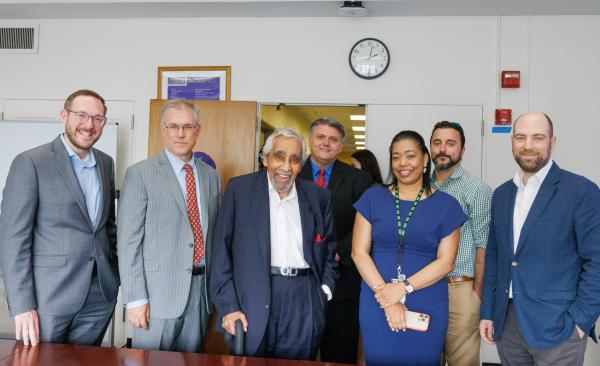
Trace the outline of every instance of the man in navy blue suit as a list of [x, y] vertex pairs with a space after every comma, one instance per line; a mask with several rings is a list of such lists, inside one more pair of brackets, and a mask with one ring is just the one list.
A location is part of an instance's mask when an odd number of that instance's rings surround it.
[[496, 343], [502, 364], [509, 365], [583, 365], [587, 334], [595, 340], [594, 325], [600, 313], [600, 191], [596, 184], [585, 178], [559, 168], [550, 158], [556, 142], [551, 119], [543, 113], [526, 113], [517, 119], [513, 128], [512, 143], [513, 155], [520, 168], [515, 177], [497, 188], [492, 199], [492, 216], [485, 265], [485, 274], [480, 327], [481, 337], [489, 344]]
[[245, 351], [247, 355], [292, 359], [314, 359], [324, 329], [326, 304], [332, 295], [335, 283], [335, 262], [333, 253], [336, 245], [330, 194], [312, 182], [295, 179], [307, 157], [305, 140], [291, 128], [276, 129], [265, 143], [261, 157], [266, 170], [231, 179], [225, 192], [216, 226], [210, 270], [210, 290], [223, 330], [235, 336], [235, 320], [242, 320], [246, 334]]

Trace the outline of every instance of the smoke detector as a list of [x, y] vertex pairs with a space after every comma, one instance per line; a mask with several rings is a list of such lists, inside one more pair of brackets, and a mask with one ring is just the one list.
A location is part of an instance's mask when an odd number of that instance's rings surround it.
[[344, 4], [338, 10], [338, 14], [343, 16], [356, 17], [363, 16], [367, 15], [367, 9], [362, 5], [362, 1], [344, 1]]

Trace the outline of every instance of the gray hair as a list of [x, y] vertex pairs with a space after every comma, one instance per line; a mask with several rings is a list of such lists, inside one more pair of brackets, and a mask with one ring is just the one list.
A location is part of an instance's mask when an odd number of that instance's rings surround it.
[[161, 112], [161, 123], [164, 127], [168, 121], [165, 121], [165, 116], [168, 110], [173, 109], [179, 110], [190, 109], [192, 112], [197, 126], [200, 125], [200, 111], [198, 107], [197, 107], [191, 102], [187, 100], [177, 99], [172, 99], [163, 105]]
[[333, 118], [326, 117], [324, 118], [320, 118], [311, 123], [310, 128], [310, 134], [311, 138], [313, 135], [313, 131], [316, 126], [325, 125], [336, 129], [340, 133], [342, 142], [345, 138], [346, 134], [343, 125]]
[[295, 130], [288, 127], [276, 128], [271, 135], [267, 138], [265, 143], [260, 154], [260, 157], [263, 162], [271, 151], [272, 150], [273, 140], [278, 137], [281, 136], [288, 138], [293, 138], [297, 140], [301, 144], [302, 148], [302, 166], [307, 159], [306, 149], [306, 143], [303, 137]]

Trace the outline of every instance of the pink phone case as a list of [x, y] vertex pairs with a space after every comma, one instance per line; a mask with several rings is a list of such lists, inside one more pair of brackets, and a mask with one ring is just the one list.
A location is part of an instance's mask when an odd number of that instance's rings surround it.
[[410, 311], [407, 310], [405, 313], [407, 328], [414, 330], [425, 332], [428, 330], [430, 318], [428, 314]]

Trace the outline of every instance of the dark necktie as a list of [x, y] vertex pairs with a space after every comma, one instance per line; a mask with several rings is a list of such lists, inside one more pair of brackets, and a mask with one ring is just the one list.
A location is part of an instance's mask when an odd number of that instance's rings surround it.
[[324, 169], [319, 169], [319, 176], [316, 182], [316, 184], [323, 188], [326, 188], [326, 183], [324, 173]]
[[204, 257], [204, 241], [200, 219], [196, 191], [196, 186], [192, 166], [186, 163], [184, 167], [186, 174], [185, 180], [187, 195], [187, 208], [188, 214], [194, 237], [194, 254], [193, 261], [194, 265], [199, 265]]

